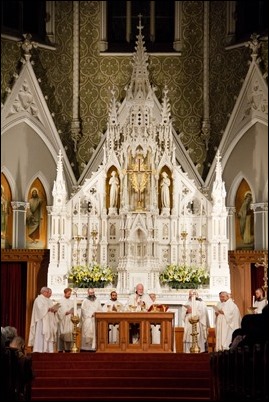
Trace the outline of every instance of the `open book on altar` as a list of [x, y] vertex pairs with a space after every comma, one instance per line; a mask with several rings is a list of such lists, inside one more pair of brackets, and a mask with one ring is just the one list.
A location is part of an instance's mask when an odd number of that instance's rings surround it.
[[61, 305], [58, 301], [57, 303], [53, 304], [52, 308], [56, 311], [61, 307]]

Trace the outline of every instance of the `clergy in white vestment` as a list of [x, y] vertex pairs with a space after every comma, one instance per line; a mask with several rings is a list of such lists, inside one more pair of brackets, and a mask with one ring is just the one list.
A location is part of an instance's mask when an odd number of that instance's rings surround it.
[[266, 305], [268, 303], [267, 299], [263, 296], [263, 289], [261, 288], [257, 288], [255, 291], [255, 297], [254, 302], [252, 307], [256, 307], [255, 311], [254, 309], [254, 314], [261, 314], [263, 309]]
[[74, 301], [75, 300], [71, 299], [72, 289], [70, 288], [64, 288], [64, 297], [60, 301], [60, 307], [57, 314], [59, 319], [58, 328], [59, 332], [58, 341], [59, 341], [58, 346], [58, 351], [70, 351], [72, 346], [73, 336], [73, 330], [74, 326], [71, 320], [74, 309]]
[[81, 349], [95, 351], [96, 349], [96, 335], [95, 316], [95, 312], [99, 312], [103, 311], [100, 301], [97, 298], [95, 294], [95, 290], [89, 287], [88, 292], [88, 297], [83, 300], [81, 307]]
[[50, 298], [51, 294], [51, 289], [47, 287], [42, 287], [39, 294], [35, 300], [33, 306], [29, 335], [28, 346], [33, 347], [33, 352], [47, 352], [51, 353], [54, 352], [56, 340], [57, 326], [57, 320], [55, 317], [57, 310], [58, 305], [54, 307], [53, 302]]
[[[124, 305], [118, 300], [118, 296], [116, 291], [111, 291], [110, 295], [110, 299], [105, 302], [103, 306], [103, 311], [106, 312], [119, 312], [124, 310]], [[108, 337], [109, 343], [119, 343], [119, 325], [117, 324], [109, 324], [109, 332]]]
[[[160, 324], [156, 323], [152, 324], [151, 325], [151, 343], [154, 344], [160, 344], [161, 340], [161, 328]], [[160, 306], [161, 305], [157, 303], [157, 297], [155, 292], [151, 291], [150, 290], [149, 295], [153, 303], [152, 306], [151, 306], [154, 312], [155, 307], [156, 308], [158, 312], [158, 306]]]
[[[203, 353], [207, 351], [207, 340], [208, 330], [210, 326], [208, 311], [206, 304], [202, 299], [198, 297], [198, 294], [196, 290], [189, 290], [189, 297], [186, 303], [182, 309], [182, 320], [184, 324], [183, 343], [183, 353], [190, 353], [190, 349], [192, 345], [193, 338], [191, 334], [192, 334], [192, 325], [189, 320], [193, 315], [198, 316], [199, 320], [197, 324], [197, 331], [198, 333], [197, 338], [197, 342], [200, 349], [200, 353]], [[191, 310], [195, 308], [195, 312]]]
[[[130, 295], [126, 304], [125, 309], [127, 311], [148, 311], [148, 309], [152, 306], [153, 302], [149, 295], [150, 294], [144, 293], [144, 286], [142, 283], [138, 283], [140, 284], [137, 284], [135, 289], [135, 293]], [[140, 331], [139, 324], [133, 323], [135, 324], [130, 324], [129, 338], [129, 342], [134, 344], [139, 342], [140, 338]]]
[[149, 295], [150, 294], [144, 293], [144, 285], [140, 283], [138, 284], [137, 284], [135, 289], [135, 293], [131, 294], [126, 304], [125, 309], [128, 311], [140, 311], [147, 310], [152, 306], [153, 302]]
[[232, 341], [232, 335], [235, 330], [241, 327], [241, 315], [238, 307], [235, 303], [230, 296], [228, 292], [224, 291], [219, 293], [220, 303], [215, 307], [216, 323], [216, 346], [215, 350], [218, 351], [228, 350], [230, 345]]

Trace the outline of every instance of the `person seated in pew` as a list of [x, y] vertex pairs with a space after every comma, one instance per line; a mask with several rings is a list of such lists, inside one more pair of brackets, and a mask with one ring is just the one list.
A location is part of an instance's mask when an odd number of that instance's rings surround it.
[[241, 325], [242, 333], [245, 335], [241, 342], [238, 343], [238, 347], [248, 346], [251, 350], [255, 344], [264, 345], [268, 340], [268, 303], [263, 309], [261, 314], [247, 314], [242, 318]]

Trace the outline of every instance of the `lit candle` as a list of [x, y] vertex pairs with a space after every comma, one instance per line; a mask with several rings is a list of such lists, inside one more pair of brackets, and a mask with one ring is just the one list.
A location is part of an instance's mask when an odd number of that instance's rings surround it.
[[80, 236], [81, 228], [80, 213], [80, 198], [79, 196], [78, 203], [78, 236]]
[[255, 296], [253, 296], [252, 301], [252, 307], [254, 307], [255, 300]]
[[77, 316], [77, 296], [75, 292], [74, 295], [74, 316]]

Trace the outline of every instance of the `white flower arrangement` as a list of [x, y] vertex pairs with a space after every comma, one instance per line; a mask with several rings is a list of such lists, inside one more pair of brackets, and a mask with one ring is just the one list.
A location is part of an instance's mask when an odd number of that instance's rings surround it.
[[82, 288], [97, 287], [103, 287], [111, 283], [115, 280], [116, 276], [111, 267], [101, 265], [95, 262], [94, 262], [86, 266], [80, 266], [80, 265], [72, 267], [67, 277], [70, 282], [73, 283], [74, 287]]
[[207, 269], [203, 267], [191, 266], [172, 264], [166, 266], [166, 268], [161, 272], [159, 277], [161, 284], [166, 284], [173, 288], [178, 288], [176, 289], [183, 288], [187, 289], [190, 288], [197, 288], [201, 285], [205, 285], [209, 284], [209, 273]]

